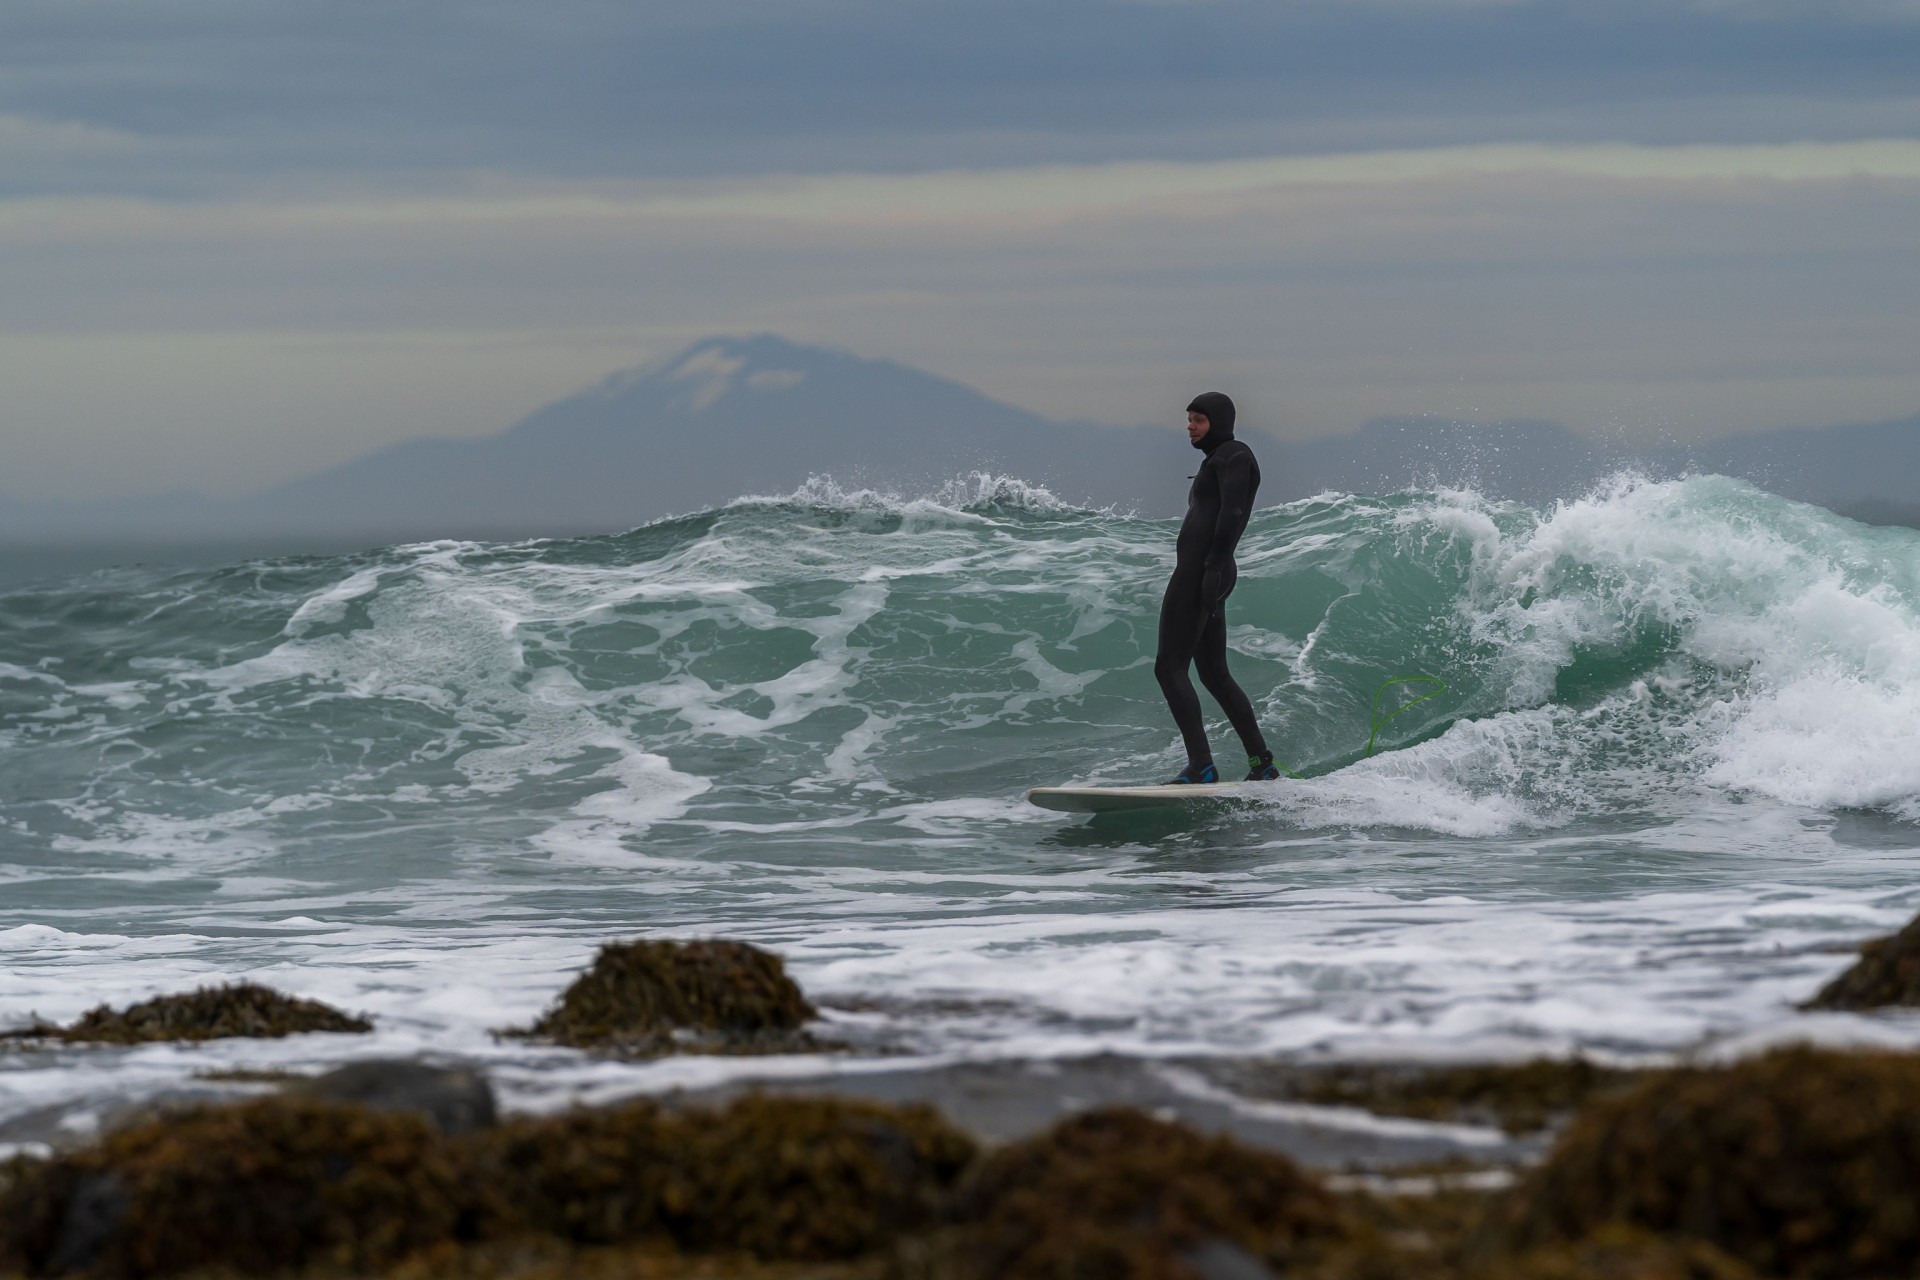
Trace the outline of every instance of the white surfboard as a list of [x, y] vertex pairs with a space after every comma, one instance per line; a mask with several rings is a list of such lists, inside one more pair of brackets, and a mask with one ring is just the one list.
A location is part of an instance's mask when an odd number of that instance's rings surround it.
[[1272, 783], [1242, 782], [1197, 785], [1169, 784], [1141, 786], [1113, 786], [1043, 787], [1030, 790], [1026, 796], [1031, 803], [1046, 809], [1076, 813], [1104, 813], [1183, 805], [1198, 802], [1258, 798], [1261, 789]]

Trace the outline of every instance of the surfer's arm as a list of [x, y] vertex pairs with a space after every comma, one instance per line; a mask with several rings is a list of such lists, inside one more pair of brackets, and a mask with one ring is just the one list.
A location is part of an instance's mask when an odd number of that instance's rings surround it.
[[1254, 485], [1251, 451], [1236, 446], [1229, 457], [1216, 461], [1215, 468], [1219, 494], [1219, 505], [1213, 537], [1206, 558], [1206, 567], [1209, 572], [1224, 572], [1232, 563], [1235, 549], [1249, 519]]

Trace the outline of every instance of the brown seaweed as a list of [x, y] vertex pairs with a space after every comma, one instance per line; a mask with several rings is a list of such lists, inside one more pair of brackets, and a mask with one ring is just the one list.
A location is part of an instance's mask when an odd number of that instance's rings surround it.
[[956, 1207], [957, 1228], [900, 1249], [894, 1274], [915, 1280], [1105, 1280], [1190, 1280], [1209, 1258], [1219, 1267], [1294, 1266], [1351, 1234], [1353, 1225], [1335, 1197], [1286, 1158], [1119, 1107], [1085, 1113], [990, 1155], [967, 1177]]
[[1543, 1247], [1521, 1254], [1487, 1259], [1467, 1273], [1463, 1280], [1759, 1280], [1751, 1268], [1712, 1245], [1698, 1240], [1664, 1238], [1616, 1224], [1601, 1228], [1580, 1240]]
[[591, 966], [528, 1031], [514, 1033], [576, 1047], [641, 1056], [680, 1051], [776, 1051], [816, 1047], [799, 1029], [817, 1013], [788, 975], [780, 957], [738, 941], [716, 940], [647, 940], [603, 945]]
[[1613, 1223], [1716, 1245], [1762, 1274], [1806, 1280], [1857, 1280], [1861, 1277], [1909, 1275], [1920, 1252], [1920, 1213], [1914, 1194], [1920, 1183], [1920, 1055], [1792, 1048], [1724, 1068], [1691, 1067], [1656, 1074], [1629, 1092], [1593, 1102], [1575, 1117], [1543, 1165], [1520, 1184], [1501, 1224], [1501, 1243], [1507, 1247], [1567, 1243]]
[[183, 1112], [110, 1133], [96, 1147], [24, 1169], [0, 1195], [0, 1270], [38, 1275], [82, 1271], [99, 1276], [134, 1278], [213, 1268], [260, 1276], [303, 1264], [378, 1270], [423, 1246], [454, 1236], [470, 1199], [463, 1177], [439, 1135], [420, 1117], [308, 1100], [277, 1098]]
[[525, 1120], [451, 1137], [421, 1116], [293, 1095], [163, 1115], [110, 1134], [93, 1148], [48, 1160], [12, 1162], [0, 1174], [0, 1275], [85, 1273], [113, 1280], [217, 1270], [261, 1276], [321, 1268], [380, 1271], [422, 1250], [456, 1251], [528, 1237], [577, 1245], [640, 1244], [658, 1252], [729, 1253], [777, 1261], [832, 1260], [868, 1253], [933, 1221], [976, 1148], [930, 1109], [831, 1099], [747, 1098], [719, 1110], [665, 1108], [649, 1103]]
[[471, 1145], [480, 1178], [505, 1190], [507, 1225], [589, 1244], [663, 1238], [694, 1251], [736, 1250], [768, 1259], [831, 1259], [855, 1256], [933, 1220], [956, 1178], [974, 1156], [974, 1143], [929, 1109], [836, 1099], [753, 1096], [719, 1110], [671, 1110], [650, 1102], [509, 1123]]
[[1856, 962], [1820, 990], [1801, 1007], [1812, 1010], [1865, 1010], [1891, 1006], [1920, 1005], [1920, 916], [1897, 933], [1863, 943]]
[[68, 1042], [139, 1043], [155, 1041], [196, 1041], [232, 1037], [274, 1038], [309, 1032], [371, 1032], [372, 1023], [317, 1001], [287, 996], [262, 985], [244, 982], [216, 987], [203, 987], [189, 993], [156, 997], [119, 1011], [102, 1004], [64, 1028], [42, 1027], [43, 1033]]

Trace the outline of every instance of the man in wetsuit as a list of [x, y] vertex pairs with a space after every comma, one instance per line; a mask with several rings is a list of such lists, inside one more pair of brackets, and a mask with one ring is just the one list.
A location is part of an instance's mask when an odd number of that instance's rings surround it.
[[1189, 441], [1206, 455], [1190, 486], [1188, 509], [1176, 541], [1176, 566], [1166, 589], [1160, 615], [1155, 674], [1183, 737], [1188, 766], [1172, 782], [1183, 784], [1213, 783], [1221, 780], [1204, 729], [1199, 700], [1187, 672], [1196, 663], [1201, 681], [1223, 708], [1249, 756], [1248, 781], [1275, 779], [1279, 774], [1259, 728], [1248, 698], [1227, 668], [1225, 603], [1238, 575], [1233, 553], [1248, 521], [1260, 480], [1259, 468], [1250, 447], [1234, 438], [1235, 406], [1220, 392], [1205, 392], [1188, 405]]

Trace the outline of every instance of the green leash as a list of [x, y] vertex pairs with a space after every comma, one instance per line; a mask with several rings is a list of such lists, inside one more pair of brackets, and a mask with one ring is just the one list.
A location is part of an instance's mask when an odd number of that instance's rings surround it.
[[[1448, 687], [1446, 682], [1436, 677], [1421, 675], [1390, 677], [1377, 688], [1373, 698], [1370, 719], [1370, 733], [1365, 752], [1366, 758], [1373, 755], [1378, 734], [1394, 719], [1414, 706], [1446, 692]], [[1380, 705], [1389, 687], [1407, 684], [1431, 684], [1437, 687], [1400, 705], [1384, 716], [1380, 715]], [[1290, 777], [1300, 779], [1302, 775], [1274, 760], [1275, 767]], [[1250, 769], [1263, 761], [1256, 758], [1250, 758]]]
[[[1371, 729], [1365, 755], [1369, 757], [1374, 753], [1374, 746], [1378, 733], [1396, 717], [1418, 704], [1444, 693], [1448, 686], [1439, 678], [1421, 675], [1395, 677], [1383, 682], [1374, 695], [1371, 717]], [[1430, 683], [1438, 687], [1429, 692], [1405, 702], [1382, 718], [1379, 713], [1381, 701], [1388, 688], [1396, 685]]]

